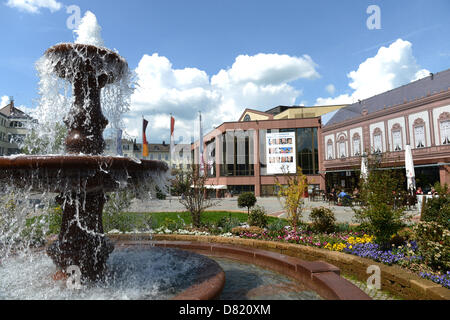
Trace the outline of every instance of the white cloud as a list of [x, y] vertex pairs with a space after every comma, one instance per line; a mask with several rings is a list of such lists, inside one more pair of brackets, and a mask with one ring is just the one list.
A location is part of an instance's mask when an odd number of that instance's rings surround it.
[[2, 108], [9, 104], [10, 98], [7, 96], [2, 96], [0, 100], [0, 108]]
[[57, 11], [62, 8], [62, 3], [55, 0], [8, 0], [6, 5], [12, 8], [18, 8], [19, 10], [31, 13], [40, 13], [40, 8], [45, 8], [49, 9], [52, 13]]
[[198, 128], [198, 111], [202, 111], [204, 130], [205, 134], [225, 121], [236, 121], [245, 108], [253, 108], [264, 109], [282, 104], [293, 105], [302, 92], [289, 85], [289, 82], [300, 79], [313, 79], [319, 77], [315, 64], [309, 56], [296, 57], [276, 54], [258, 54], [254, 56], [242, 55], [238, 56], [230, 68], [221, 70], [210, 78], [205, 71], [194, 68], [174, 69], [169, 59], [156, 54], [150, 55], [144, 55], [135, 71], [137, 75], [137, 88], [131, 99], [131, 110], [126, 117], [127, 132], [140, 138], [141, 130], [142, 114], [149, 122], [148, 139], [153, 141], [168, 140], [169, 134], [169, 113], [173, 114], [176, 120], [175, 137], [183, 136], [185, 142], [190, 142], [191, 137]]
[[347, 75], [350, 79], [349, 87], [354, 91], [350, 94], [343, 94], [333, 98], [317, 98], [316, 105], [331, 104], [352, 103], [358, 100], [365, 99], [427, 76], [430, 72], [425, 69], [421, 69], [413, 55], [411, 42], [398, 39], [388, 47], [381, 47], [375, 56], [368, 59], [361, 63], [356, 71], [352, 71]]

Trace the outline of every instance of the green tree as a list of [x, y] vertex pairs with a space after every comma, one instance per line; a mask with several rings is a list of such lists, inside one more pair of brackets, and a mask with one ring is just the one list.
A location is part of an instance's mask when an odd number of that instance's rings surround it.
[[255, 196], [252, 192], [245, 192], [241, 194], [240, 194], [238, 198], [238, 207], [241, 208], [245, 207], [248, 208], [248, 215], [250, 212], [250, 208], [254, 206], [256, 204], [257, 200]]
[[172, 182], [176, 189], [181, 191], [181, 197], [179, 201], [186, 209], [191, 214], [193, 226], [197, 228], [201, 227], [201, 217], [204, 210], [217, 204], [207, 197], [207, 190], [205, 186], [207, 178], [206, 174], [201, 175], [199, 165], [192, 165], [190, 170], [179, 176]]
[[369, 156], [368, 163], [369, 172], [367, 178], [360, 180], [360, 190], [361, 208], [352, 207], [355, 214], [355, 220], [359, 223], [376, 237], [376, 242], [380, 244], [382, 247], [387, 248], [393, 235], [397, 233], [404, 225], [403, 220], [405, 216], [405, 210], [402, 199], [405, 192], [404, 187], [405, 176], [399, 170], [392, 170], [381, 168], [382, 158], [379, 154], [374, 154]]
[[65, 139], [67, 135], [68, 131], [65, 125], [56, 123], [53, 128], [43, 127], [39, 128], [39, 132], [36, 128], [32, 128], [30, 134], [27, 135], [21, 145], [21, 153], [31, 155], [54, 154], [63, 153], [65, 146]]
[[283, 206], [287, 213], [289, 221], [294, 230], [296, 230], [300, 219], [303, 208], [303, 200], [305, 192], [308, 187], [307, 177], [302, 173], [301, 167], [298, 167], [297, 174], [290, 174], [288, 170], [283, 166], [282, 168], [284, 181], [279, 180], [277, 176], [276, 180], [276, 184], [279, 188], [278, 197], [284, 200]]

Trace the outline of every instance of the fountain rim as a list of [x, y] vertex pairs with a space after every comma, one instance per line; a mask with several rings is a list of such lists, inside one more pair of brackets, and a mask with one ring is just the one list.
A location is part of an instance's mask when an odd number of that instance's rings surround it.
[[0, 157], [0, 169], [7, 170], [21, 170], [26, 169], [30, 170], [43, 169], [98, 169], [100, 168], [105, 170], [112, 169], [143, 170], [157, 170], [168, 171], [169, 169], [168, 165], [163, 161], [151, 160], [143, 160], [124, 157], [111, 156], [93, 155], [24, 155], [4, 157]]
[[62, 52], [67, 51], [65, 52], [76, 50], [95, 50], [97, 55], [99, 54], [102, 55], [109, 54], [113, 56], [122, 62], [126, 63], [126, 60], [120, 55], [116, 52], [112, 50], [102, 46], [98, 46], [90, 44], [76, 43], [67, 42], [64, 42], [53, 45], [45, 51], [44, 55], [48, 57], [51, 54], [58, 54]]

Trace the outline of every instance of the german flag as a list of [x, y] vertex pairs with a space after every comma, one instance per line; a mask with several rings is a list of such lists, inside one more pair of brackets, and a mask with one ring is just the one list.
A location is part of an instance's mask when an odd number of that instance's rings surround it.
[[148, 157], [149, 155], [148, 143], [146, 137], [146, 130], [148, 123], [148, 121], [143, 118], [143, 157]]

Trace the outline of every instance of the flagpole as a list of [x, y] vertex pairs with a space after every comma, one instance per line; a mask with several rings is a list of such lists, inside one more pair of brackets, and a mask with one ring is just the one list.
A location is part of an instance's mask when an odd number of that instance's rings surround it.
[[[172, 113], [170, 113], [170, 123], [169, 127], [170, 133], [170, 143], [169, 154], [170, 152], [169, 159], [169, 171], [171, 174], [172, 166]], [[169, 183], [169, 202], [171, 205], [171, 183]]]

